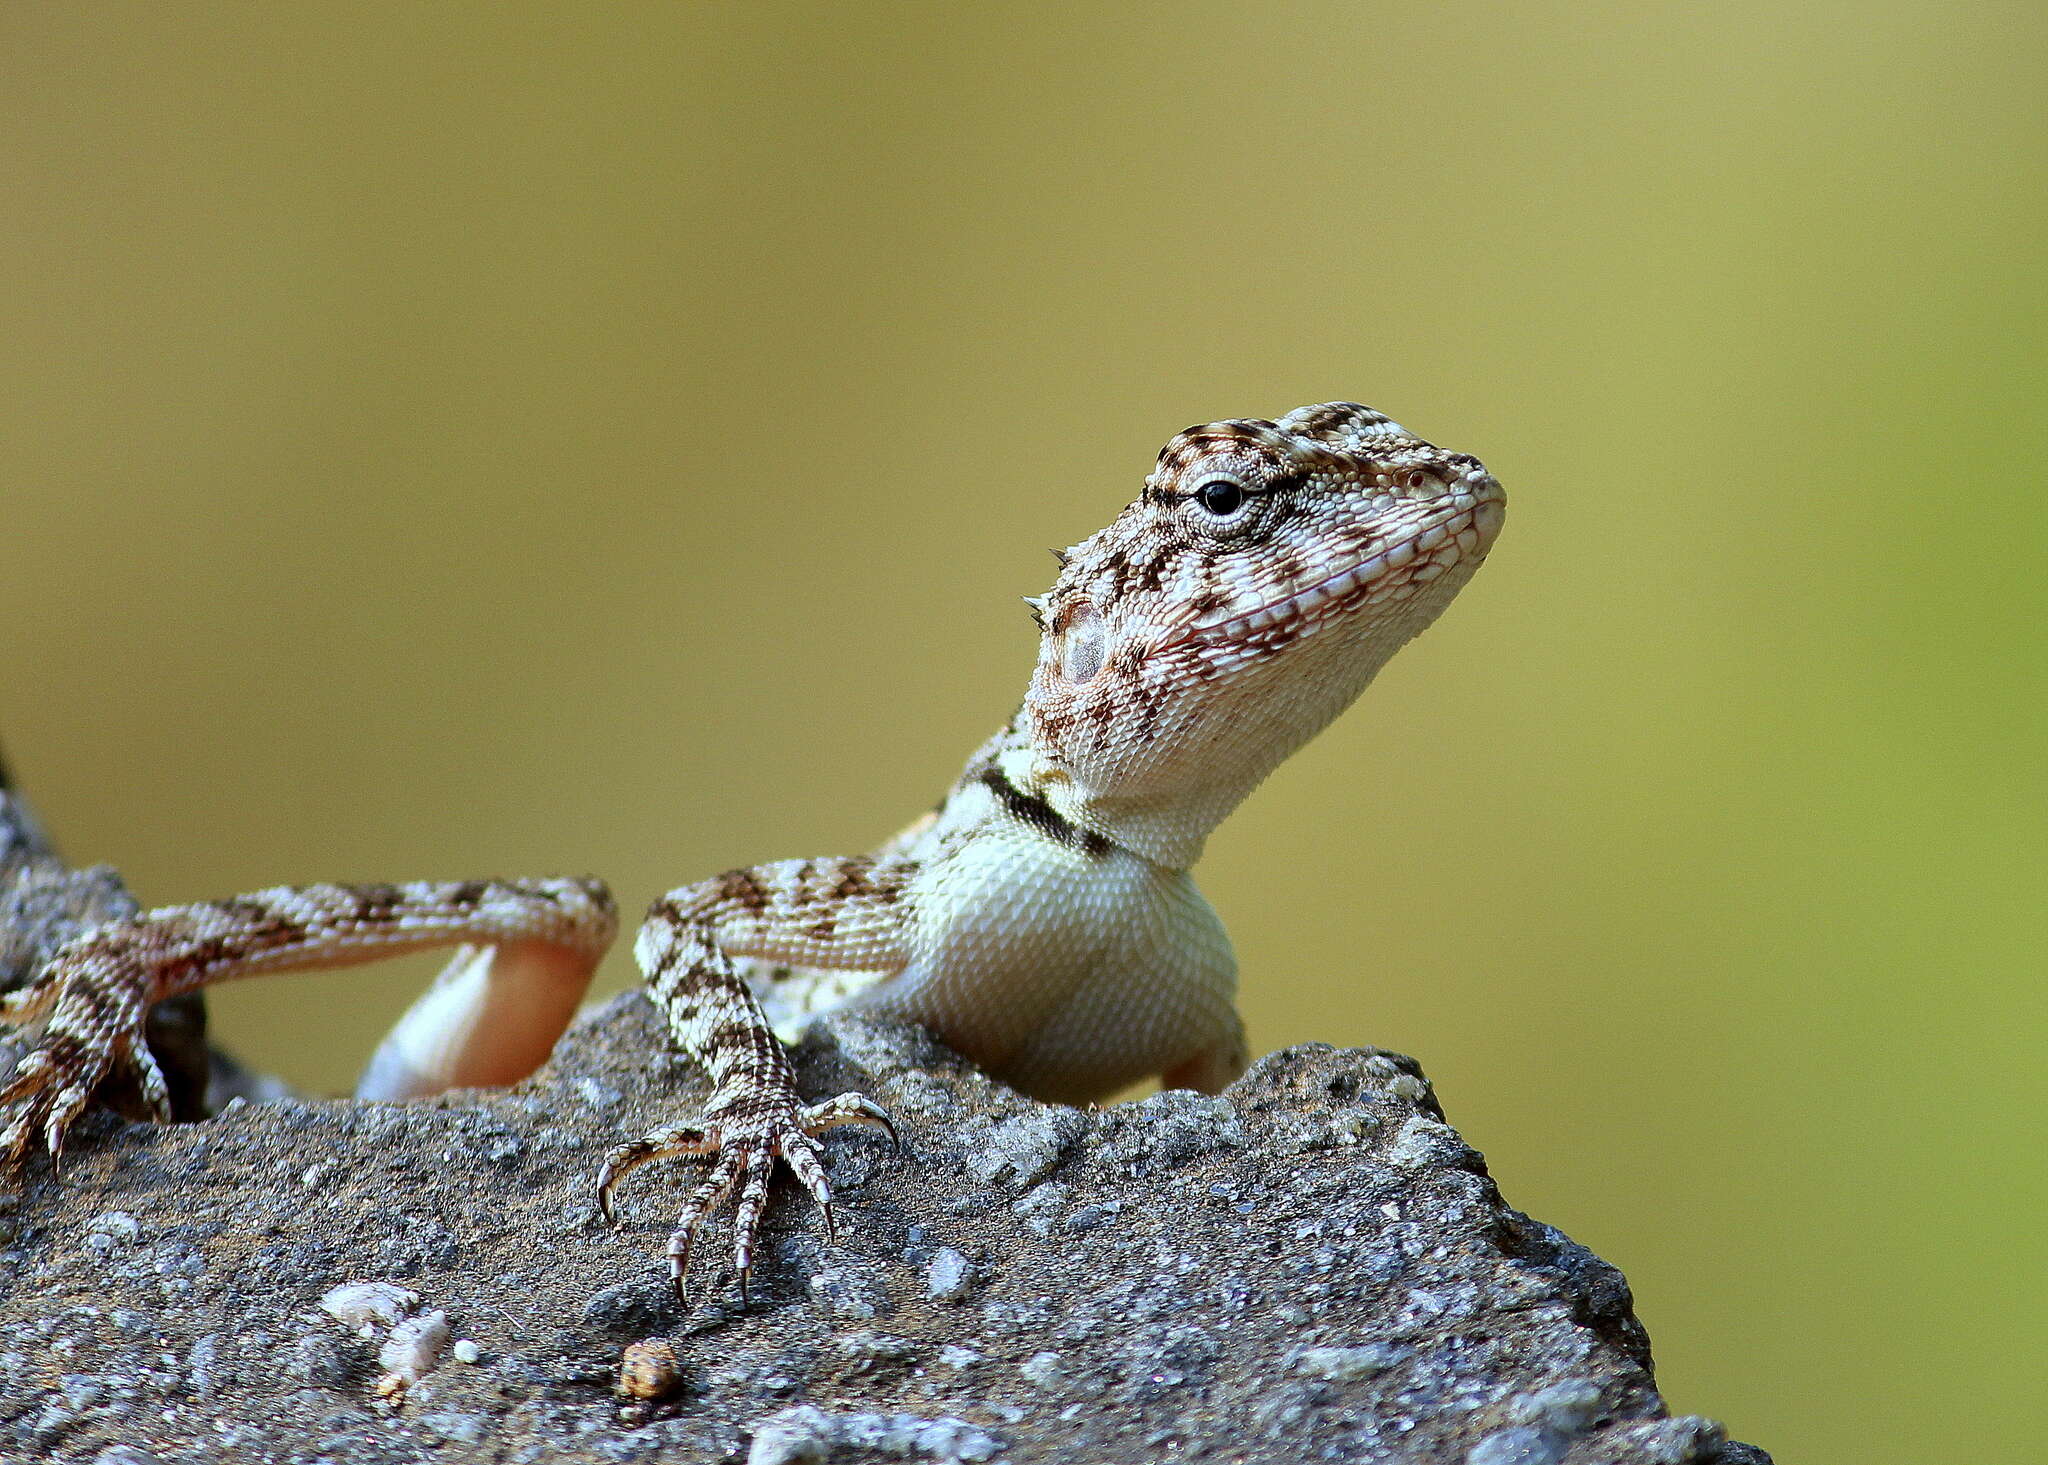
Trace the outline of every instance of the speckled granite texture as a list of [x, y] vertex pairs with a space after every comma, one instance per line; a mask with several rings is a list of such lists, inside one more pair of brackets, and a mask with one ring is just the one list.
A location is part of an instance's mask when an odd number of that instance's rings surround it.
[[[546, 1071], [518, 1089], [402, 1106], [297, 1101], [233, 1107], [212, 1122], [159, 1129], [98, 1116], [77, 1133], [60, 1181], [36, 1164], [24, 1190], [0, 1197], [0, 1457], [132, 1465], [144, 1461], [1011, 1461], [1454, 1462], [1458, 1465], [1758, 1465], [1769, 1458], [1700, 1418], [1666, 1418], [1622, 1275], [1556, 1231], [1509, 1209], [1408, 1058], [1311, 1046], [1268, 1056], [1222, 1099], [1174, 1092], [1101, 1112], [1044, 1107], [991, 1083], [913, 1030], [842, 1018], [816, 1030], [799, 1057], [807, 1093], [865, 1089], [904, 1124], [909, 1154], [861, 1133], [828, 1144], [841, 1228], [829, 1244], [810, 1205], [789, 1193], [773, 1208], [750, 1311], [739, 1308], [720, 1232], [706, 1233], [689, 1311], [672, 1300], [661, 1252], [689, 1168], [656, 1166], [626, 1183], [618, 1230], [595, 1220], [591, 1179], [607, 1147], [700, 1101], [699, 1081], [665, 1049], [650, 1007], [630, 996], [580, 1021]], [[324, 1293], [358, 1279], [398, 1284], [448, 1321], [443, 1349], [398, 1405], [375, 1396], [395, 1352], [386, 1326], [361, 1336], [319, 1308]], [[647, 1402], [616, 1393], [621, 1352], [635, 1343], [638, 1375], [669, 1395]]]

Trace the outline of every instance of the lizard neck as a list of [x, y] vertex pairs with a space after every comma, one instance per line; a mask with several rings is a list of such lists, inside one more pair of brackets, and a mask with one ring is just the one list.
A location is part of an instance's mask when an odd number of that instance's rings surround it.
[[1208, 823], [1199, 825], [1187, 809], [1150, 811], [1123, 807], [1117, 801], [1100, 797], [1081, 784], [1052, 747], [1032, 737], [1021, 715], [974, 753], [930, 834], [939, 840], [973, 834], [994, 818], [1021, 824], [1049, 842], [1100, 855], [1117, 848], [1170, 871], [1186, 870], [1198, 859], [1209, 830], [1227, 813], [1234, 799], [1220, 805]]
[[1285, 760], [1357, 699], [1392, 655], [1421, 625], [1394, 623], [1370, 627], [1342, 627], [1297, 645], [1290, 656], [1245, 670], [1223, 716], [1158, 716], [1140, 759], [1070, 756], [1061, 739], [1026, 715], [1019, 724], [1032, 732], [1011, 755], [1014, 765], [1065, 819], [1165, 868], [1186, 869], [1198, 862], [1211, 832]]

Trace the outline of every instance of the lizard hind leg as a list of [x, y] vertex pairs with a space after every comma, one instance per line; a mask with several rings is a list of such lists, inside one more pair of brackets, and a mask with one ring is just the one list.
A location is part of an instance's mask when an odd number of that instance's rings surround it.
[[89, 928], [54, 951], [26, 985], [0, 999], [0, 1029], [30, 1029], [26, 1052], [0, 1095], [0, 1167], [22, 1164], [37, 1139], [53, 1154], [107, 1078], [126, 1074], [155, 1119], [172, 1118], [169, 1088], [145, 1038], [151, 1006], [224, 980], [288, 971], [351, 966], [407, 951], [467, 942], [519, 952], [521, 969], [588, 974], [612, 939], [617, 920], [608, 890], [594, 878], [277, 887], [224, 900], [161, 908]]

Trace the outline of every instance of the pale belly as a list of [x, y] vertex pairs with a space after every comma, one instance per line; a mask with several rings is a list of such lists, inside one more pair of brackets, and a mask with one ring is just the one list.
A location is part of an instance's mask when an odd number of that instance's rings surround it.
[[917, 1022], [997, 1077], [1038, 1098], [1063, 1102], [1091, 1101], [1175, 1066], [1235, 1034], [1235, 959], [1220, 922], [1185, 872], [1166, 871], [1117, 849], [1101, 856], [1038, 841], [985, 841], [957, 859], [935, 865], [915, 884], [915, 958], [904, 971], [849, 995], [845, 1005]]

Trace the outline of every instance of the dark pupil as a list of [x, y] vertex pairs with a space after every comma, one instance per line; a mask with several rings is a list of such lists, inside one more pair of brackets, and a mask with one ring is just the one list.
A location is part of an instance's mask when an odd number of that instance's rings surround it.
[[1244, 499], [1243, 490], [1236, 484], [1226, 480], [1213, 480], [1204, 484], [1198, 491], [1198, 496], [1204, 508], [1212, 514], [1220, 517], [1232, 514], [1240, 507]]

